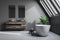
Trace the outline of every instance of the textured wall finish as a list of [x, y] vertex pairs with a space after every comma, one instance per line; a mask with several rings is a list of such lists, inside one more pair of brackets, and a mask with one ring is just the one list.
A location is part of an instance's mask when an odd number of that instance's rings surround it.
[[[19, 5], [24, 5], [25, 6], [25, 20], [26, 20], [26, 22], [29, 22], [29, 20], [30, 20], [31, 23], [31, 20], [39, 20], [39, 18], [40, 16], [44, 16], [45, 15], [44, 13], [36, 1], [33, 1], [33, 0], [30, 1], [30, 0], [28, 1], [26, 0], [26, 1], [25, 0], [0, 0], [0, 25], [9, 20], [10, 18], [9, 18], [9, 10], [8, 7], [9, 5], [15, 5], [16, 10], [15, 11], [16, 14], [15, 15], [16, 16], [15, 19], [20, 19], [20, 18], [18, 18], [18, 7]], [[31, 19], [29, 19], [32, 16], [32, 18]], [[31, 14], [30, 16], [27, 15]], [[38, 17], [36, 17], [36, 14]], [[31, 10], [29, 11], [29, 10]], [[34, 15], [35, 14], [35, 15]], [[35, 17], [35, 18], [34, 18]], [[32, 19], [33, 18], [33, 19]]]

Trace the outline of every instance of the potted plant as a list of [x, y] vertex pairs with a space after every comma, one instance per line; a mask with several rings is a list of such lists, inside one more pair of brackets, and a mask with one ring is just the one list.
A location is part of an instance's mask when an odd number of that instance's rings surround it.
[[40, 20], [42, 24], [46, 24], [47, 23], [47, 19], [45, 15], [44, 18], [42, 15], [40, 19]]
[[37, 34], [41, 35], [42, 36], [47, 36], [50, 28], [50, 25], [45, 24], [47, 23], [47, 18], [48, 17], [44, 16], [40, 18], [40, 20], [42, 24], [36, 24], [36, 30]]

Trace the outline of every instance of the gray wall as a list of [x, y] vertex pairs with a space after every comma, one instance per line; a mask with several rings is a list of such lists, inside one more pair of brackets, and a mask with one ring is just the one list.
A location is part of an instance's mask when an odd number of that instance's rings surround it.
[[24, 1], [20, 0], [0, 0], [0, 25], [8, 20], [9, 18], [8, 5], [15, 5], [16, 7], [16, 12], [15, 10], [16, 14], [16, 19], [20, 19], [18, 17], [18, 5], [25, 5], [25, 18], [26, 22], [33, 22], [34, 20], [39, 21], [39, 17], [42, 16], [46, 15], [44, 13], [36, 1], [30, 0], [32, 1], [28, 0], [22, 0]]

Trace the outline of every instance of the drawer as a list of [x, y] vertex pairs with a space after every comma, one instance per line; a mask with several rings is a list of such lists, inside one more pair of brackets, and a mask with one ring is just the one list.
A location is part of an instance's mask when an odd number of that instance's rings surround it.
[[6, 26], [6, 29], [11, 28], [15, 29], [18, 28], [18, 29], [21, 28], [25, 28], [25, 26], [22, 26], [16, 25], [14, 26]]

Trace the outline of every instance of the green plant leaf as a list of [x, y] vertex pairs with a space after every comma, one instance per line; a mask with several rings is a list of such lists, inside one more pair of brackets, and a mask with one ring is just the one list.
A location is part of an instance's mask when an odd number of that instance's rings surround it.
[[46, 16], [42, 17], [41, 16], [40, 20], [42, 24], [46, 24], [47, 20]]

